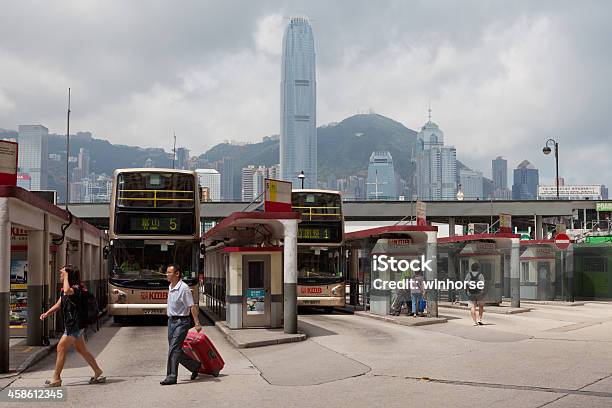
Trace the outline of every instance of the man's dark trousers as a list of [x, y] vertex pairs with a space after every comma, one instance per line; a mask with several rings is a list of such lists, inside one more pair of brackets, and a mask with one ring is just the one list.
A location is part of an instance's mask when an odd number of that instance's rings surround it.
[[169, 349], [166, 380], [177, 381], [178, 369], [179, 362], [181, 364], [191, 372], [197, 371], [200, 366], [199, 362], [188, 357], [182, 350], [182, 346], [189, 330], [191, 321], [189, 316], [183, 317], [169, 317], [168, 322], [168, 335]]

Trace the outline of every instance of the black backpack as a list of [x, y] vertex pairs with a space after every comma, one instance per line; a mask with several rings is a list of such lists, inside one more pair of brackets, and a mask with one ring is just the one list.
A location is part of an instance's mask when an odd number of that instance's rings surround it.
[[[471, 272], [467, 272], [469, 275], [469, 281], [472, 282], [476, 282], [476, 283], [481, 280], [481, 277], [483, 278], [482, 280], [484, 280], [484, 275], [479, 270], [475, 275]], [[473, 288], [473, 289], [466, 287], [467, 294], [470, 296], [475, 296], [482, 295], [484, 291], [484, 289]]]
[[86, 287], [82, 286], [80, 291], [81, 295], [80, 297], [81, 303], [79, 312], [80, 318], [80, 328], [83, 329], [87, 328], [90, 325], [97, 323], [98, 319], [99, 311], [98, 304], [96, 298], [88, 291]]

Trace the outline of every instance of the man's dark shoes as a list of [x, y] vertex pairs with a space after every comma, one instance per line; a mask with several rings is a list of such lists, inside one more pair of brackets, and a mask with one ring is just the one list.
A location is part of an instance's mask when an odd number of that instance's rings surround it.
[[160, 381], [160, 385], [171, 385], [176, 384], [176, 380], [165, 379], [162, 381]]
[[194, 373], [193, 371], [190, 378], [192, 381], [197, 379], [199, 374], [198, 371], [194, 371]]

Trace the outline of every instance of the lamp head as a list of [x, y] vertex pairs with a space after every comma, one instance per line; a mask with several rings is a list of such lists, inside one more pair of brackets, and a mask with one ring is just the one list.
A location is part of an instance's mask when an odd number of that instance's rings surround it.
[[545, 146], [542, 150], [545, 155], [547, 155], [551, 153], [551, 148], [547, 146]]

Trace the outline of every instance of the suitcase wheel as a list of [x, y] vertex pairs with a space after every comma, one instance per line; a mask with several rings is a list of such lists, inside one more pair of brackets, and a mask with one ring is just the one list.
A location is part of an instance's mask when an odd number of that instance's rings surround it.
[[212, 371], [212, 375], [215, 377], [218, 377], [220, 373], [220, 372], [221, 371], [217, 370], [213, 372]]

